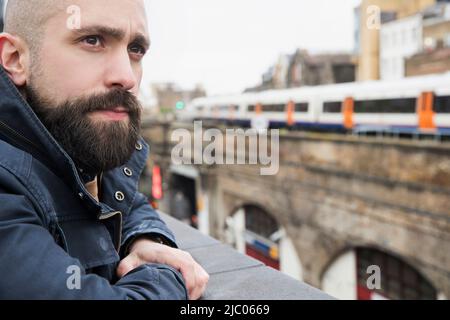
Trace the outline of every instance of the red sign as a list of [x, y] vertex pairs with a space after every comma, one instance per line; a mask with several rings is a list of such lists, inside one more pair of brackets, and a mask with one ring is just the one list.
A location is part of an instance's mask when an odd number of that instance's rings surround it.
[[153, 168], [152, 179], [152, 194], [153, 198], [158, 200], [162, 199], [163, 195], [162, 186], [162, 180], [161, 171], [160, 167], [155, 165]]

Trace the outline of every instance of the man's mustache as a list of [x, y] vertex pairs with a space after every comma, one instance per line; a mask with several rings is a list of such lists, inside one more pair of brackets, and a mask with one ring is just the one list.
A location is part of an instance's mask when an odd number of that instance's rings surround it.
[[111, 91], [103, 94], [96, 94], [86, 97], [79, 98], [69, 103], [71, 106], [76, 107], [77, 111], [84, 114], [93, 112], [98, 111], [104, 111], [113, 110], [119, 107], [124, 109], [124, 111], [130, 114], [135, 114], [140, 112], [141, 106], [136, 96], [128, 91], [119, 89], [115, 89]]

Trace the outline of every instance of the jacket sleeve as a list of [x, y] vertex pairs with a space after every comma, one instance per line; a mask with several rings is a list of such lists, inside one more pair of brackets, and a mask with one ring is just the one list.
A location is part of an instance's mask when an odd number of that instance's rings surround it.
[[137, 236], [147, 235], [158, 236], [162, 238], [166, 244], [172, 247], [177, 248], [176, 240], [172, 232], [168, 228], [166, 224], [161, 219], [159, 215], [150, 205], [146, 196], [139, 192], [138, 192], [131, 209], [129, 213], [123, 217], [122, 244], [120, 252], [122, 258], [126, 256], [130, 245]]
[[25, 196], [10, 194], [0, 188], [0, 299], [146, 299], [187, 299], [187, 293], [180, 273], [167, 265], [151, 264], [144, 265], [134, 270], [118, 281], [115, 285], [111, 285], [106, 279], [97, 275], [87, 274], [78, 260], [72, 257], [56, 244], [52, 236], [44, 226], [32, 203]]

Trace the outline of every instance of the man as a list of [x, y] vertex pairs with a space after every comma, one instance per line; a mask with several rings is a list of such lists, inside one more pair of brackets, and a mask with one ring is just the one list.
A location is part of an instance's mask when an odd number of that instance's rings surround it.
[[138, 179], [146, 161], [148, 147], [139, 136], [141, 108], [136, 98], [142, 77], [141, 60], [150, 46], [143, 0], [9, 0], [5, 14], [4, 33], [0, 34], [0, 293], [0, 299], [197, 299], [204, 293], [209, 276], [188, 253], [177, 249], [174, 237], [142, 194], [137, 191]]

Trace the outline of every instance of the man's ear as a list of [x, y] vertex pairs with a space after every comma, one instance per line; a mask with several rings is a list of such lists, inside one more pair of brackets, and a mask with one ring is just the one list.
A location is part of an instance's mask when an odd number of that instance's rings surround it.
[[7, 33], [0, 33], [0, 64], [2, 65], [6, 72], [17, 87], [25, 86], [27, 79], [27, 61], [29, 61], [27, 55], [28, 51], [25, 42], [20, 38]]

